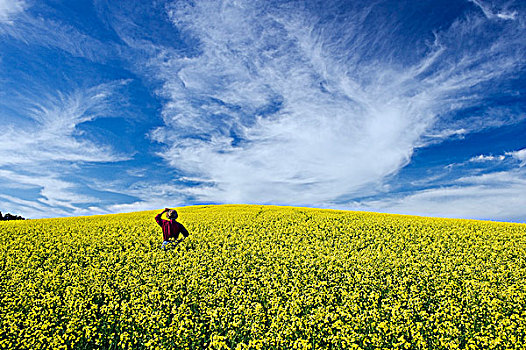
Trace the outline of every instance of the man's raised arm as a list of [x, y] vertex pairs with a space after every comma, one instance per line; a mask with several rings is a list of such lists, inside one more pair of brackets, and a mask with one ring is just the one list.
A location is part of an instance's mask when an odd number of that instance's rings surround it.
[[163, 219], [161, 218], [162, 214], [163, 214], [169, 210], [169, 208], [165, 208], [164, 210], [155, 217], [155, 221], [162, 227], [162, 223]]

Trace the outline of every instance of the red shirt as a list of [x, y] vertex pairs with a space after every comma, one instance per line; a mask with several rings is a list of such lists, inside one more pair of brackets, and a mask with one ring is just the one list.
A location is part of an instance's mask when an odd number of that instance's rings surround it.
[[163, 234], [164, 241], [166, 241], [172, 237], [177, 239], [180, 232], [186, 238], [189, 234], [185, 227], [180, 223], [175, 220], [165, 220], [161, 218], [162, 213], [155, 217], [156, 222], [161, 226]]

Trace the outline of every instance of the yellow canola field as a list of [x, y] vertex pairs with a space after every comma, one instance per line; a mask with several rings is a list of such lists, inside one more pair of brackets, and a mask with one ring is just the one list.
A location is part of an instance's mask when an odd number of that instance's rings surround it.
[[526, 225], [273, 206], [223, 205], [178, 208], [179, 218], [192, 235], [175, 249], [161, 251], [161, 230], [154, 220], [155, 211], [114, 215], [7, 222], [0, 222], [0, 349], [401, 349], [526, 349]]

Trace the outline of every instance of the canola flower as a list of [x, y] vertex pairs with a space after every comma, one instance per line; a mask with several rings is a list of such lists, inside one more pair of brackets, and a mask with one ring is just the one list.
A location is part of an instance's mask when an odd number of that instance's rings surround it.
[[157, 211], [87, 217], [36, 220], [0, 223], [0, 349], [525, 349], [526, 342], [526, 225], [287, 207], [237, 205], [177, 207], [181, 221], [192, 235], [175, 249], [159, 250], [161, 231], [153, 219]]

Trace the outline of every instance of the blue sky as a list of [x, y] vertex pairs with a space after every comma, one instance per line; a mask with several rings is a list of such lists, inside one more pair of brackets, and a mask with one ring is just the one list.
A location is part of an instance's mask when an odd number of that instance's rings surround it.
[[453, 1], [218, 1], [0, 0], [0, 210], [32, 218], [124, 212], [203, 203], [248, 203], [293, 205], [448, 217], [526, 221], [526, 4], [522, 1], [457, 0]]

